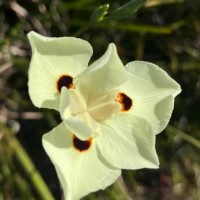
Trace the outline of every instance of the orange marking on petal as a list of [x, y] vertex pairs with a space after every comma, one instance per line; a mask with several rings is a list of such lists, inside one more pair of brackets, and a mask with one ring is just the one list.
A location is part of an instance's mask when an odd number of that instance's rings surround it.
[[92, 144], [92, 139], [91, 137], [88, 139], [84, 141], [83, 141], [79, 139], [74, 135], [73, 136], [73, 145], [76, 150], [80, 152], [83, 152], [88, 151]]
[[117, 98], [117, 100], [116, 101], [120, 103], [122, 107], [121, 112], [126, 112], [130, 110], [133, 105], [133, 102], [131, 98], [124, 93], [118, 93]]
[[71, 76], [67, 74], [64, 74], [62, 75], [58, 78], [56, 83], [57, 89], [59, 92], [60, 94], [61, 90], [61, 89], [63, 86], [69, 88], [67, 89], [73, 88], [73, 77], [71, 77]]

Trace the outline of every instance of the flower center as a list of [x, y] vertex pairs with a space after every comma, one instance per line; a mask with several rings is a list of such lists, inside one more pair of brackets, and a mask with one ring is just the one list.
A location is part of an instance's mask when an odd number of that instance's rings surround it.
[[122, 107], [121, 112], [126, 112], [130, 110], [133, 104], [132, 99], [125, 94], [123, 93], [119, 93], [117, 96], [117, 102], [119, 102], [120, 103]]
[[91, 147], [92, 143], [92, 138], [91, 137], [87, 140], [83, 141], [79, 139], [74, 135], [73, 136], [73, 145], [75, 149], [81, 152], [86, 151]]
[[[79, 91], [76, 86], [76, 89], [73, 89], [69, 91], [70, 95], [70, 103], [68, 109], [68, 111], [74, 119], [79, 120], [89, 129], [94, 130], [97, 134], [100, 130], [100, 126], [101, 122], [116, 115], [121, 110], [121, 106], [120, 103], [116, 102], [115, 99], [117, 95], [118, 91], [101, 92], [95, 93], [92, 94], [85, 90], [86, 91]], [[77, 127], [72, 127], [75, 128]]]
[[83, 116], [83, 113], [89, 113], [86, 115], [88, 119], [89, 117], [89, 116], [93, 118], [96, 122], [100, 122], [116, 114], [120, 111], [121, 107], [120, 103], [115, 101], [116, 95], [117, 95], [117, 91], [113, 91], [105, 93], [100, 93], [93, 95], [83, 95], [77, 91], [73, 90], [72, 92], [71, 90], [71, 113], [74, 115], [79, 115]]
[[60, 76], [58, 80], [57, 81], [57, 89], [60, 93], [61, 92], [61, 88], [64, 86], [68, 88], [68, 89], [73, 88], [73, 78], [69, 75], [65, 74], [67, 75], [64, 75]]

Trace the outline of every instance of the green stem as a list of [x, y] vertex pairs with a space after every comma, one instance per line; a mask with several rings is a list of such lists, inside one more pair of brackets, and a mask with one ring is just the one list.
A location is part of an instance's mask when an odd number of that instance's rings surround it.
[[169, 4], [173, 4], [182, 3], [185, 1], [183, 0], [161, 0], [163, 1], [157, 0], [151, 0], [153, 1], [148, 1], [145, 5], [145, 7], [162, 6], [160, 5]]
[[115, 196], [116, 196], [113, 191], [110, 190], [110, 188], [108, 188], [104, 191], [109, 198], [109, 200], [116, 200]]
[[0, 190], [0, 200], [4, 200], [3, 194]]
[[131, 185], [133, 189], [136, 193], [138, 192], [138, 188], [136, 180], [134, 178], [132, 171], [128, 170], [126, 170], [126, 174], [128, 178], [128, 180], [129, 180]]
[[125, 184], [122, 175], [116, 182], [115, 184], [118, 188], [120, 192], [123, 196], [123, 199], [126, 200], [131, 200], [131, 198], [128, 193], [128, 190]]
[[80, 29], [78, 29], [73, 35], [74, 37], [78, 37], [88, 30], [91, 26], [90, 23], [87, 25], [82, 26]]
[[[74, 34], [77, 36], [78, 36], [88, 29], [92, 27], [96, 28], [111, 29], [121, 30], [133, 32], [149, 33], [156, 34], [171, 34], [173, 31], [174, 25], [167, 26], [163, 27], [151, 26], [147, 25], [143, 25], [128, 23], [111, 22], [105, 23], [106, 22], [93, 23], [83, 20], [72, 20], [69, 22], [71, 26], [81, 26], [80, 30], [76, 31], [78, 32]], [[86, 27], [86, 28], [83, 27], [87, 26]], [[177, 29], [177, 26], [176, 27]]]
[[170, 125], [168, 125], [166, 129], [167, 132], [177, 135], [189, 143], [197, 147], [198, 148], [200, 148], [200, 141], [191, 136], [186, 133], [182, 131], [177, 129]]
[[87, 199], [88, 200], [96, 200], [96, 197], [92, 194], [90, 194]]
[[200, 173], [199, 166], [196, 162], [194, 165], [193, 163], [193, 167], [196, 180], [197, 190], [197, 194], [199, 200], [200, 198]]
[[140, 34], [137, 41], [136, 50], [136, 60], [142, 60], [144, 56], [144, 52], [145, 42], [145, 34], [144, 33], [140, 33]]

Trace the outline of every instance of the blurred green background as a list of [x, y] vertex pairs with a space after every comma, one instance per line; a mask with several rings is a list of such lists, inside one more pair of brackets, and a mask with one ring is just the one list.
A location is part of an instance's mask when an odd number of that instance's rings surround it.
[[103, 9], [98, 7], [109, 3], [108, 15], [128, 1], [122, 0], [71, 0], [67, 1], [61, 0], [17, 0], [0, 0], [0, 200], [42, 200], [61, 199], [62, 192], [53, 166], [43, 149], [41, 143], [41, 136], [50, 130], [61, 121], [57, 112], [45, 109], [41, 110], [34, 107], [28, 95], [27, 76], [31, 54], [31, 50], [26, 36], [29, 31], [33, 30], [41, 34], [49, 36], [77, 36], [90, 42], [94, 49], [93, 60], [101, 56], [105, 51], [110, 42], [114, 42], [117, 46], [119, 54], [124, 64], [134, 60], [146, 60], [157, 64], [169, 73], [182, 86], [182, 93], [176, 98], [175, 107], [169, 126], [162, 133], [157, 136], [156, 148], [160, 159], [160, 168], [156, 170], [143, 169], [134, 171], [123, 171], [123, 176], [113, 185], [104, 191], [99, 191], [83, 199], [122, 200], [132, 199], [139, 200], [195, 200], [200, 199], [200, 67], [200, 0], [150, 0], [135, 13], [130, 13], [122, 19], [116, 19], [100, 20], [99, 14]]

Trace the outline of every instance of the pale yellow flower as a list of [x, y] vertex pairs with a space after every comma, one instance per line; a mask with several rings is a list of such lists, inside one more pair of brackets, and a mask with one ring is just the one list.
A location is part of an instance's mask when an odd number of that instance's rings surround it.
[[104, 55], [88, 67], [88, 63], [92, 53], [92, 49], [89, 43], [83, 40], [71, 37], [55, 38], [50, 38], [31, 32], [28, 36], [31, 43], [33, 54], [30, 66], [29, 75], [29, 94], [35, 106], [40, 107], [56, 109], [60, 112], [63, 122], [51, 131], [43, 136], [43, 145], [54, 165], [63, 188], [66, 200], [76, 200], [94, 191], [105, 188], [114, 182], [120, 175], [122, 169], [158, 168], [159, 163], [155, 148], [155, 135], [162, 131], [168, 123], [173, 109], [175, 96], [181, 91], [180, 86], [160, 68], [152, 63], [140, 61], [131, 62], [124, 66], [119, 58], [114, 44], [110, 44]]

